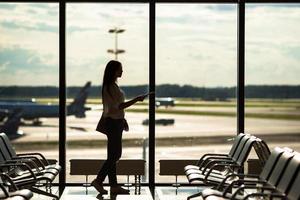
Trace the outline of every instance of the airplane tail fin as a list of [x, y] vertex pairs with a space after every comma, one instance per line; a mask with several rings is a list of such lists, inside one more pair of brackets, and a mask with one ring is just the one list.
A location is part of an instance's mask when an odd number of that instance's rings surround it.
[[0, 132], [3, 132], [7, 134], [10, 139], [15, 139], [22, 136], [24, 134], [19, 133], [18, 130], [21, 123], [22, 109], [15, 109], [9, 114], [6, 120], [2, 126]]
[[88, 98], [89, 91], [91, 84], [90, 80], [89, 82], [87, 82], [83, 88], [82, 88], [73, 101], [67, 108], [67, 114], [70, 115], [75, 115], [75, 117], [81, 118], [85, 117], [85, 111], [90, 109], [84, 107], [84, 106], [86, 102], [87, 96]]

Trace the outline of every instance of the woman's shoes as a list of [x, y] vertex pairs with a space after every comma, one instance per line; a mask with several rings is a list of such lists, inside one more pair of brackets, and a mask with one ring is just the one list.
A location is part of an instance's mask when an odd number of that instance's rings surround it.
[[125, 189], [120, 186], [112, 186], [110, 190], [110, 193], [113, 194], [129, 194], [129, 190]]
[[98, 179], [94, 179], [91, 183], [92, 186], [101, 194], [108, 194], [108, 191], [104, 189], [103, 184], [98, 181], [96, 180]]
[[[96, 179], [94, 179], [91, 183], [92, 186], [102, 195], [108, 194], [108, 191], [104, 189], [103, 184], [101, 183]], [[129, 194], [129, 190], [125, 189], [120, 186], [111, 186], [110, 193], [110, 194], [114, 195], [119, 194]]]

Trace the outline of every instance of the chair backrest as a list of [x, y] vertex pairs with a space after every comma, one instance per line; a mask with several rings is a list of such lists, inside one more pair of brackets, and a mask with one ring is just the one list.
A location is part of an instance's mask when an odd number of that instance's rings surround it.
[[241, 133], [235, 137], [233, 144], [228, 154], [229, 157], [233, 157], [241, 141], [241, 139], [246, 135], [243, 133]]
[[[0, 153], [0, 165], [3, 164], [5, 164], [6, 160], [6, 158], [2, 155], [4, 154]], [[0, 167], [0, 171], [2, 171], [2, 169], [4, 168]]]
[[294, 180], [290, 187], [290, 188], [287, 193], [287, 196], [289, 200], [299, 200], [300, 198], [300, 186], [299, 188], [300, 184], [300, 171], [299, 169], [297, 173], [294, 177]]
[[273, 170], [276, 165], [277, 162], [284, 151], [284, 149], [277, 147], [275, 147], [268, 159], [263, 168], [261, 173], [260, 174], [260, 178], [263, 180], [268, 180]]
[[[291, 159], [288, 164], [276, 188], [278, 188], [276, 189], [282, 193], [286, 194], [287, 191], [289, 187], [293, 182], [294, 176], [297, 175], [298, 170], [299, 172], [300, 162], [300, 156], [299, 154], [295, 154]], [[300, 186], [299, 184], [299, 188], [300, 190]]]
[[1, 154], [5, 160], [11, 160], [12, 158], [10, 155], [10, 154], [7, 149], [5, 143], [4, 144], [3, 140], [0, 139], [0, 150]]
[[15, 150], [6, 134], [4, 133], [0, 133], [0, 139], [2, 139], [2, 140], [5, 144], [5, 146], [7, 149], [11, 157], [15, 157], [17, 156]]
[[265, 141], [259, 138], [255, 144], [253, 146], [258, 157], [260, 162], [261, 166], [264, 166], [270, 155], [270, 150], [268, 146]]
[[251, 136], [247, 141], [245, 145], [244, 146], [244, 147], [237, 160], [236, 161], [237, 164], [241, 166], [242, 166], [248, 157], [249, 154], [254, 143], [256, 142], [257, 138], [255, 136]]
[[290, 152], [284, 151], [282, 155], [281, 155], [274, 168], [272, 171], [272, 172], [268, 181], [269, 184], [275, 187], [277, 186], [279, 181], [283, 174], [288, 164], [291, 159], [295, 154]]
[[242, 137], [238, 146], [236, 149], [236, 150], [233, 156], [232, 155], [232, 160], [237, 161], [239, 157], [242, 152], [245, 145], [251, 136], [246, 134], [244, 137]]

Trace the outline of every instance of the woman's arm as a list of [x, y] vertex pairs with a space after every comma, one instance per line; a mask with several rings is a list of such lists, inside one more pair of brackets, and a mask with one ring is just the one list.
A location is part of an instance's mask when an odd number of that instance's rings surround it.
[[143, 101], [148, 94], [144, 94], [146, 95], [140, 95], [131, 100], [130, 100], [126, 102], [121, 103], [118, 108], [121, 110], [125, 109], [131, 106], [137, 102], [139, 101]]

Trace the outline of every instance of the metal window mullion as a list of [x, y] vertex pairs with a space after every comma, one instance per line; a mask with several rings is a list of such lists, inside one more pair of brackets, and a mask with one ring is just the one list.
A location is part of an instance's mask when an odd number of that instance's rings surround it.
[[[155, 181], [155, 95], [150, 95], [149, 98], [149, 174], [149, 187], [153, 197], [154, 197]], [[151, 0], [149, 4], [149, 90], [155, 92], [155, 0]]]
[[66, 57], [66, 47], [65, 42], [66, 36], [65, 38], [66, 20], [65, 22], [66, 16], [66, 4], [63, 0], [59, 4], [59, 163], [61, 167], [61, 170], [59, 176], [59, 193], [61, 196], [65, 187], [66, 179], [66, 67], [65, 63]]
[[237, 25], [238, 33], [238, 44], [237, 69], [237, 76], [238, 74], [237, 81], [237, 134], [242, 133], [244, 133], [245, 110], [245, 97], [244, 93], [245, 83], [245, 1], [243, 0], [239, 0], [238, 7], [238, 21]]

